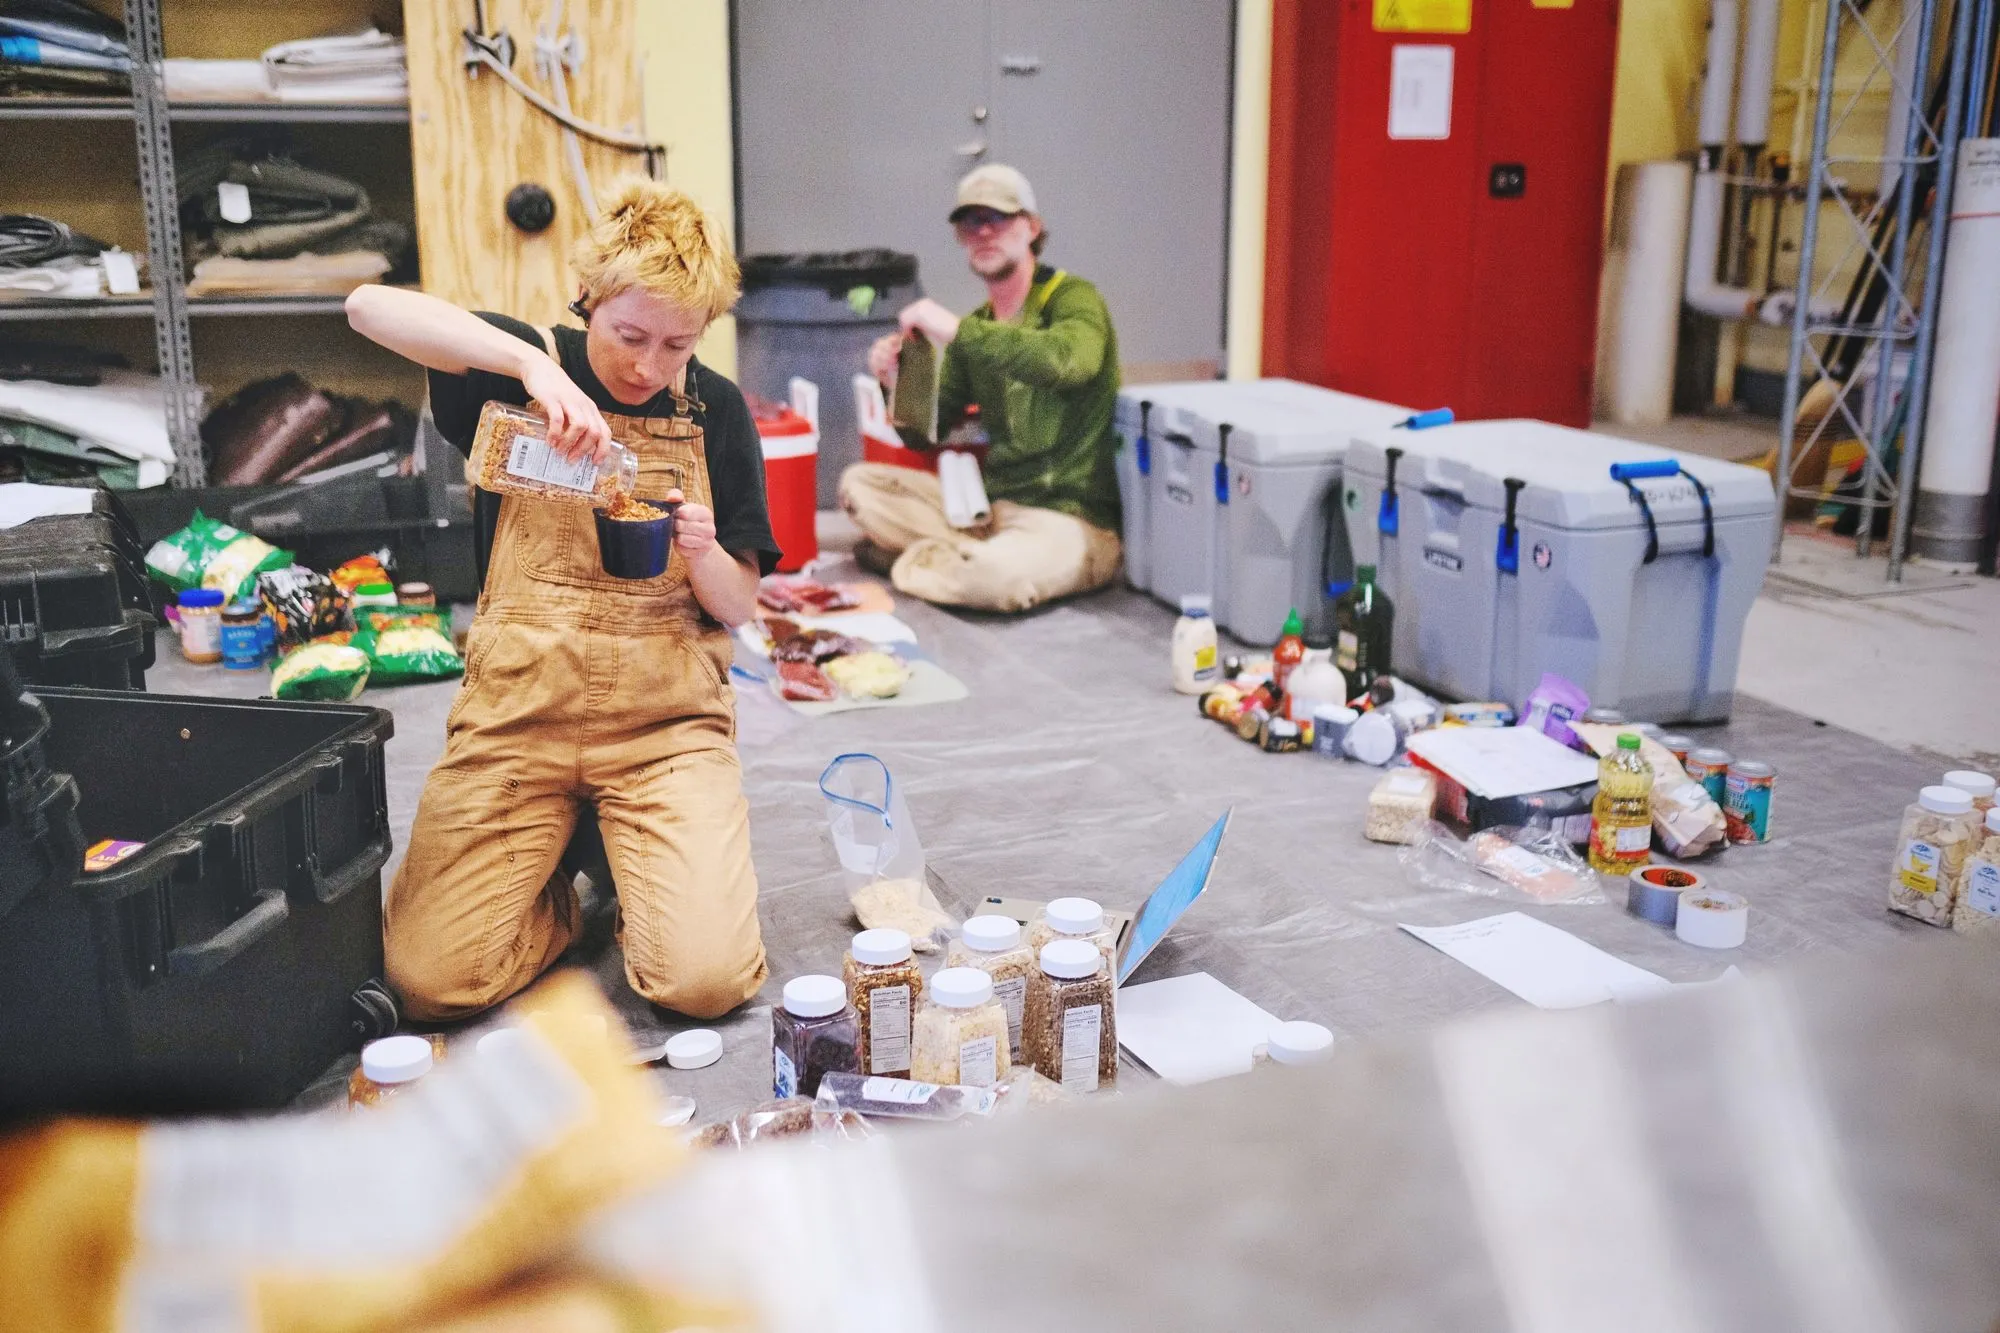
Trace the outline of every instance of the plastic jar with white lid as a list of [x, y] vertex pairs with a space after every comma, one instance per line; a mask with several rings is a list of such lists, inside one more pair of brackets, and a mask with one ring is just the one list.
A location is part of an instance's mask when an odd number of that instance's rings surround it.
[[350, 1107], [373, 1106], [398, 1094], [430, 1072], [436, 1059], [433, 1043], [423, 1036], [398, 1035], [371, 1041], [363, 1050], [359, 1067], [350, 1078], [348, 1096]]
[[842, 972], [849, 1002], [856, 1011], [859, 1027], [859, 1072], [875, 1076], [908, 1077], [911, 1069], [911, 1031], [916, 1004], [923, 992], [923, 977], [912, 956], [910, 935], [900, 930], [882, 928], [863, 931], [854, 936]]
[[1028, 942], [1031, 951], [1038, 960], [1045, 946], [1060, 939], [1082, 939], [1093, 943], [1103, 955], [1110, 973], [1115, 979], [1117, 941], [1115, 929], [1107, 925], [1103, 908], [1095, 900], [1079, 897], [1064, 897], [1050, 901], [1028, 931]]
[[1944, 774], [1942, 781], [1943, 785], [1961, 790], [1971, 796], [1974, 809], [1982, 819], [1996, 805], [1996, 778], [1984, 773], [1970, 770], [1956, 770]]
[[817, 1095], [821, 1078], [828, 1072], [860, 1072], [860, 1027], [858, 1015], [848, 1001], [847, 989], [840, 978], [824, 975], [806, 975], [789, 980], [783, 988], [781, 1003], [772, 1010], [773, 1042], [773, 1096], [779, 1099]]
[[1117, 1069], [1114, 984], [1100, 953], [1085, 939], [1056, 939], [1038, 951], [1038, 968], [1029, 988], [1023, 1030], [1025, 1061], [1046, 1077], [1076, 1091], [1088, 1092], [1115, 1081]]
[[1972, 854], [1967, 863], [1958, 900], [1954, 907], [1952, 921], [1953, 929], [1964, 934], [2000, 935], [2000, 807], [1987, 811]]
[[931, 977], [915, 1024], [912, 1077], [920, 1082], [988, 1088], [1006, 1076], [1011, 1066], [1006, 1012], [995, 996], [991, 977], [979, 968], [944, 968]]
[[1335, 1037], [1331, 1030], [1320, 1024], [1304, 1021], [1291, 1021], [1278, 1024], [1271, 1032], [1263, 1051], [1265, 1057], [1271, 1064], [1300, 1065], [1317, 1063], [1331, 1057]]
[[1922, 788], [1917, 801], [1906, 808], [1899, 835], [1899, 845], [1891, 875], [1889, 908], [1942, 928], [1951, 926], [1962, 880], [1977, 838], [1978, 822], [1971, 795], [1953, 786], [1938, 785]]
[[1010, 1061], [1021, 1062], [1020, 1037], [1027, 985], [1036, 966], [1033, 952], [1025, 941], [1022, 925], [1010, 917], [989, 914], [971, 917], [962, 925], [960, 937], [951, 941], [946, 952], [946, 968], [976, 968], [987, 973], [992, 979], [995, 996], [1005, 1012], [1008, 1024]]

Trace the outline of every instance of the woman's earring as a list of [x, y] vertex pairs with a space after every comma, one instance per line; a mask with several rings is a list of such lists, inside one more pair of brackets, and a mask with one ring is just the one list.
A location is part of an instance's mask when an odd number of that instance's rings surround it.
[[571, 301], [567, 307], [568, 311], [578, 317], [584, 324], [588, 325], [590, 316], [589, 308], [584, 304], [581, 298]]

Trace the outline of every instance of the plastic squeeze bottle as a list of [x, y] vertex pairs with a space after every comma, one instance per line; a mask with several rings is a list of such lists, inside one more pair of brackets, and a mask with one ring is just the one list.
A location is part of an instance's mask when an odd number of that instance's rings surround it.
[[1599, 789], [1592, 806], [1593, 819], [1588, 854], [1591, 869], [1620, 876], [1649, 863], [1652, 834], [1651, 796], [1654, 778], [1653, 771], [1642, 755], [1640, 736], [1628, 731], [1619, 735], [1616, 748], [1600, 759]]
[[1313, 718], [1315, 709], [1324, 706], [1343, 706], [1349, 697], [1346, 678], [1333, 661], [1333, 641], [1330, 635], [1315, 632], [1304, 638], [1304, 656], [1289, 678], [1285, 703], [1289, 720], [1303, 723]]
[[1289, 689], [1288, 682], [1293, 671], [1303, 659], [1305, 652], [1302, 621], [1296, 608], [1291, 608], [1282, 628], [1281, 636], [1273, 650], [1273, 678], [1279, 689]]
[[1181, 599], [1181, 616], [1174, 628], [1171, 644], [1171, 664], [1173, 688], [1181, 694], [1198, 695], [1214, 688], [1221, 678], [1218, 657], [1217, 631], [1211, 613], [1212, 597], [1202, 594], [1186, 594]]
[[1393, 605], [1385, 593], [1376, 586], [1376, 566], [1363, 564], [1356, 569], [1356, 581], [1335, 601], [1338, 636], [1336, 662], [1356, 691], [1366, 690], [1377, 677], [1391, 674], [1391, 646], [1393, 634]]

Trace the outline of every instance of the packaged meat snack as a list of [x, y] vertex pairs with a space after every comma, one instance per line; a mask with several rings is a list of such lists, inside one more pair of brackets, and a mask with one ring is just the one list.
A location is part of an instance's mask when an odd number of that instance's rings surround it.
[[839, 697], [838, 688], [820, 667], [808, 661], [778, 661], [777, 665], [781, 696], [790, 702], [832, 702]]

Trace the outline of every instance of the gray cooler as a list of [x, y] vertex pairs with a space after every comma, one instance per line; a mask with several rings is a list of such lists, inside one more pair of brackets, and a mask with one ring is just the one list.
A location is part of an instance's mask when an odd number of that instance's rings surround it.
[[1221, 392], [1155, 405], [1149, 486], [1150, 592], [1173, 605], [1186, 593], [1210, 593], [1218, 624], [1246, 643], [1274, 643], [1289, 610], [1296, 606], [1309, 627], [1327, 624], [1326, 585], [1344, 586], [1353, 576], [1337, 512], [1343, 452], [1354, 435], [1409, 418], [1411, 410], [1288, 380], [1257, 380], [1216, 385]]
[[1122, 389], [1116, 400], [1113, 424], [1120, 444], [1116, 455], [1116, 470], [1121, 498], [1125, 572], [1128, 583], [1139, 591], [1151, 591], [1152, 551], [1150, 517], [1152, 510], [1151, 477], [1160, 427], [1167, 409], [1177, 405], [1196, 405], [1205, 400], [1219, 400], [1233, 385], [1214, 380], [1139, 385]]
[[1568, 677], [1586, 691], [1594, 705], [1618, 708], [1635, 719], [1680, 723], [1725, 721], [1730, 711], [1744, 622], [1762, 581], [1771, 542], [1774, 499], [1769, 477], [1759, 470], [1536, 421], [1462, 423], [1421, 431], [1378, 429], [1357, 436], [1347, 453], [1343, 508], [1355, 562], [1373, 563], [1395, 609], [1393, 669], [1450, 697], [1521, 703], [1545, 671]]

